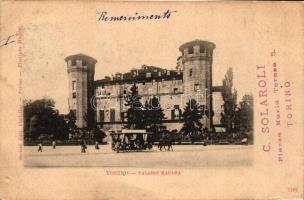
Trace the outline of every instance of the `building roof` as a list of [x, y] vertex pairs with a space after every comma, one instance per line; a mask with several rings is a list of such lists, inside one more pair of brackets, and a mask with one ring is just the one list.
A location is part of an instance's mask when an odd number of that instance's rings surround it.
[[78, 54], [77, 54], [66, 57], [65, 59], [66, 63], [68, 60], [86, 60], [88, 62], [95, 64], [97, 63], [97, 60], [91, 57], [84, 54], [80, 54], [82, 53]]
[[107, 76], [103, 79], [97, 80], [96, 79], [95, 84], [99, 85], [100, 84], [112, 84], [120, 82], [135, 82], [144, 81], [148, 82], [154, 80], [164, 79], [167, 80], [178, 79], [182, 79], [182, 73], [175, 70], [169, 70], [158, 67], [145, 65], [141, 65], [143, 66], [140, 68], [134, 68], [129, 71], [130, 72], [122, 73], [117, 73], [113, 76], [111, 77]]
[[185, 43], [179, 47], [179, 49], [182, 53], [184, 49], [190, 47], [192, 47], [196, 45], [201, 45], [206, 47], [210, 49], [213, 49], [217, 46], [213, 43], [208, 41], [200, 40], [195, 40]]

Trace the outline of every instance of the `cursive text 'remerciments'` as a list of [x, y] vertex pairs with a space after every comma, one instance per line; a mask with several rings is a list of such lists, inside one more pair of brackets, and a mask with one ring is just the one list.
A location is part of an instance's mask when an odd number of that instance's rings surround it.
[[149, 20], [156, 20], [169, 19], [173, 13], [178, 11], [170, 11], [168, 8], [168, 10], [164, 12], [161, 14], [140, 14], [136, 12], [134, 15], [130, 16], [125, 15], [111, 16], [108, 15], [108, 12], [104, 11], [96, 13], [99, 15], [98, 21], [105, 22], [109, 22], [113, 21], [117, 22], [122, 21], [130, 21]]

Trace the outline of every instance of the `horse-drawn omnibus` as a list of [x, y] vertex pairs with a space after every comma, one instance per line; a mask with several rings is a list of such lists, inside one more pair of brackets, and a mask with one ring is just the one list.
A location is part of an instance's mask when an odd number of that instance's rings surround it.
[[119, 132], [114, 132], [110, 133], [110, 134], [112, 141], [112, 150], [118, 152], [116, 153], [122, 152], [139, 151], [149, 149], [153, 148], [152, 147], [152, 141], [151, 137], [153, 133], [151, 132], [146, 132], [146, 130], [129, 130], [125, 129]]

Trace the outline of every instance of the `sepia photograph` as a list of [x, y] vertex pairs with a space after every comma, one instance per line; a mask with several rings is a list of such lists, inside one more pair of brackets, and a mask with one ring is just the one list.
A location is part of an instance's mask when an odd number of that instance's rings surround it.
[[[123, 62], [121, 67], [125, 72], [117, 72], [113, 74], [107, 74], [103, 77], [96, 77], [95, 72], [107, 64], [97, 59], [81, 53], [67, 56], [63, 58], [65, 62], [67, 85], [50, 82], [55, 87], [63, 87], [68, 88], [68, 95], [64, 97], [67, 103], [67, 113], [62, 113], [56, 109], [56, 102], [46, 90], [38, 91], [43, 98], [24, 100], [24, 128], [25, 166], [41, 167], [72, 166], [143, 167], [183, 167], [187, 168], [196, 167], [246, 165], [252, 165], [253, 125], [253, 96], [248, 94], [238, 97], [237, 90], [232, 83], [238, 79], [234, 76], [232, 67], [228, 68], [223, 77], [218, 76], [213, 70], [213, 55], [216, 51], [216, 44], [208, 41], [196, 39], [177, 46], [180, 53], [172, 63], [176, 62], [176, 66], [169, 68], [144, 64], [136, 68], [126, 69]], [[218, 79], [221, 84], [215, 85], [212, 79]], [[158, 59], [162, 55], [154, 55]]]
[[303, 4], [294, 2], [124, 2], [78, 1], [1, 1], [0, 70], [0, 150], [0, 199], [43, 200], [53, 199], [132, 200], [136, 199], [151, 200], [291, 199], [298, 200], [303, 199], [303, 110], [303, 18]]

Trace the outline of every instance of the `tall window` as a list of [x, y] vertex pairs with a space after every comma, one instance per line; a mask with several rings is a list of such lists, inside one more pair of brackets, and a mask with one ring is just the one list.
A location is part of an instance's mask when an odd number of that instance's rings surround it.
[[176, 120], [176, 119], [180, 119], [181, 114], [181, 110], [179, 109], [179, 105], [174, 105], [174, 107], [171, 112], [171, 119]]
[[200, 53], [205, 53], [205, 47], [204, 46], [200, 46]]
[[76, 92], [73, 92], [72, 95], [73, 98], [76, 98]]
[[115, 109], [110, 109], [110, 122], [115, 122]]
[[191, 68], [189, 71], [189, 77], [192, 77], [192, 74], [193, 72]]
[[72, 90], [76, 90], [76, 81], [72, 81]]
[[120, 113], [121, 117], [121, 121], [124, 122], [124, 120], [126, 117], [125, 116], [125, 112], [122, 112]]
[[100, 110], [99, 112], [100, 122], [104, 122], [104, 110]]

